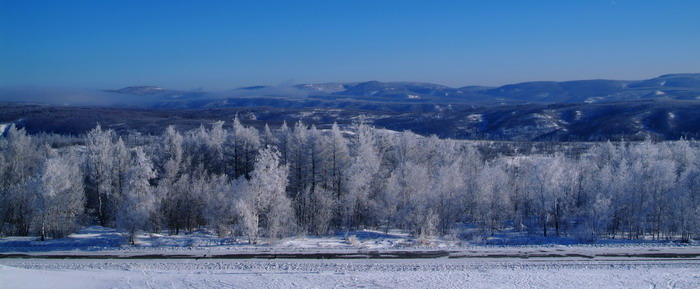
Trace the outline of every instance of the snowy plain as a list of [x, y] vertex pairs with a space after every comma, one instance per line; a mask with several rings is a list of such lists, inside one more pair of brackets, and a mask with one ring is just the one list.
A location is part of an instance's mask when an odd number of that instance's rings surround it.
[[124, 236], [111, 228], [89, 227], [65, 238], [41, 241], [34, 237], [6, 237], [0, 239], [0, 288], [700, 288], [700, 245], [668, 242], [607, 241], [596, 244], [540, 244], [514, 245], [485, 245], [446, 239], [415, 240], [400, 232], [360, 231], [329, 237], [300, 236], [254, 245], [241, 238], [221, 238], [204, 231], [172, 236], [165, 234], [140, 234], [135, 245], [126, 244]]
[[511, 260], [489, 259], [478, 260], [458, 259], [402, 260], [214, 260], [47, 260], [1, 259], [0, 264], [0, 282], [3, 288], [698, 288], [700, 284], [700, 261], [637, 260], [595, 261], [567, 260]]

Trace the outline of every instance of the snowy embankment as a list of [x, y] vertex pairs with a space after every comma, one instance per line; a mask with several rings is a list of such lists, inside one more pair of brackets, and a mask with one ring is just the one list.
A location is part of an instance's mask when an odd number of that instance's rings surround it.
[[233, 237], [221, 238], [203, 231], [174, 236], [155, 234], [139, 234], [134, 245], [127, 244], [123, 235], [111, 229], [100, 227], [89, 227], [65, 238], [45, 241], [40, 241], [35, 237], [6, 237], [0, 239], [0, 258], [42, 258], [55, 259], [60, 258], [83, 259], [282, 259], [365, 259], [472, 258], [569, 258], [592, 259], [639, 258], [675, 258], [700, 260], [700, 246], [693, 244], [662, 242], [624, 241], [605, 241], [599, 244], [560, 244], [516, 245], [481, 245], [463, 241], [436, 238], [416, 240], [400, 232], [357, 231], [342, 235], [324, 237], [302, 236], [287, 238], [273, 242], [257, 244], [248, 244], [247, 239]]

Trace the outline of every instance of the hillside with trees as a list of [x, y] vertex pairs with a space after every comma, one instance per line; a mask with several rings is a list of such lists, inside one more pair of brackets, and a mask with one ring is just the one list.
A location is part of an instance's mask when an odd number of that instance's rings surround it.
[[548, 144], [549, 150], [514, 150], [506, 153], [494, 149], [499, 143], [443, 139], [374, 128], [358, 120], [350, 130], [341, 130], [337, 124], [323, 131], [300, 122], [261, 129], [244, 125], [236, 117], [228, 129], [223, 121], [183, 132], [171, 125], [160, 135], [122, 134], [97, 126], [84, 136], [31, 135], [13, 125], [0, 140], [0, 235], [35, 235], [44, 238], [60, 238], [83, 226], [94, 225], [116, 228], [128, 236], [131, 243], [137, 231], [179, 233], [201, 229], [211, 230], [221, 236], [244, 236], [251, 243], [299, 234], [322, 235], [367, 228], [379, 230], [400, 229], [416, 237], [450, 235], [465, 239], [464, 228], [477, 228], [481, 237], [509, 230], [541, 237], [572, 237], [583, 242], [610, 238], [691, 240], [700, 236], [700, 145], [694, 140], [592, 143], [575, 150], [556, 142]]

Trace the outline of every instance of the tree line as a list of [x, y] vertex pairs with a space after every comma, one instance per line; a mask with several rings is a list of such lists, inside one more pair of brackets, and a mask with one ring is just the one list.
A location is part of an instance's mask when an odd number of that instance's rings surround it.
[[44, 239], [62, 237], [85, 225], [94, 224], [116, 228], [132, 237], [139, 230], [177, 234], [203, 228], [214, 230], [220, 236], [238, 235], [247, 237], [251, 243], [302, 233], [318, 235], [357, 229], [402, 229], [417, 237], [424, 236], [458, 235], [467, 228], [475, 228], [482, 237], [513, 230], [536, 236], [566, 236], [588, 241], [600, 238], [643, 238], [690, 240], [700, 235], [700, 151], [697, 141], [683, 140], [668, 142], [605, 142], [596, 144], [582, 152], [528, 153], [484, 156], [473, 141], [459, 141], [377, 129], [360, 122], [344, 132], [336, 124], [324, 131], [297, 121], [291, 128], [286, 123], [274, 130], [266, 125], [262, 130], [243, 125], [236, 117], [228, 128], [222, 120], [184, 133], [170, 125], [161, 136], [118, 135], [112, 130], [98, 126], [77, 140], [55, 141], [57, 136], [31, 135], [12, 125], [0, 143], [0, 235], [36, 235]]

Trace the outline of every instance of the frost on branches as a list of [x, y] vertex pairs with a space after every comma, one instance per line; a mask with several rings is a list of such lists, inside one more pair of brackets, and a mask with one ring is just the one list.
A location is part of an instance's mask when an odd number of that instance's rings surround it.
[[589, 241], [601, 238], [643, 238], [689, 240], [700, 236], [700, 142], [685, 140], [662, 142], [549, 143], [529, 144], [447, 140], [373, 128], [361, 122], [341, 129], [339, 125], [321, 128], [298, 122], [290, 127], [285, 123], [276, 129], [265, 126], [262, 132], [235, 119], [230, 124], [220, 121], [188, 132], [169, 126], [161, 136], [121, 135], [98, 126], [82, 138], [29, 134], [13, 125], [0, 140], [0, 235], [36, 235], [43, 239], [63, 237], [81, 226], [97, 224], [120, 229], [133, 243], [135, 233], [141, 231], [178, 234], [199, 229], [213, 230], [221, 236], [238, 235], [256, 243], [299, 233], [318, 235], [365, 228], [386, 230], [401, 229], [417, 237], [447, 235], [462, 237], [464, 228], [476, 228], [479, 236], [490, 236], [507, 230], [540, 237], [564, 236]]

